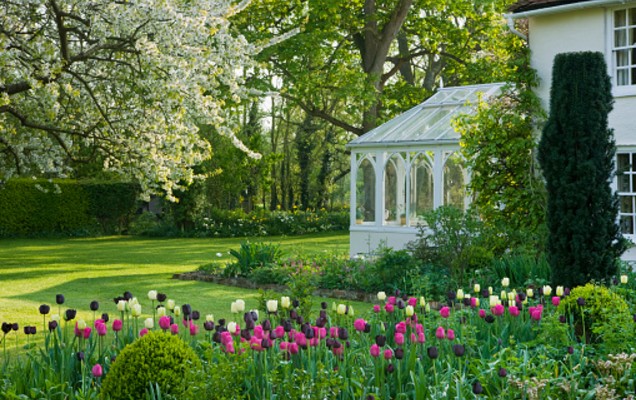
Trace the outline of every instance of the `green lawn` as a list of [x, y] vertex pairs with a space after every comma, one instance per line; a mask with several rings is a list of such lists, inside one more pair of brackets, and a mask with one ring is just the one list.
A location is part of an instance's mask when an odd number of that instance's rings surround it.
[[[254, 291], [196, 281], [183, 281], [171, 279], [173, 274], [195, 270], [199, 265], [213, 261], [227, 261], [232, 258], [227, 254], [229, 249], [238, 248], [244, 239], [153, 239], [122, 237], [104, 237], [98, 238], [64, 239], [13, 239], [0, 241], [0, 322], [18, 322], [21, 330], [25, 324], [34, 324], [41, 330], [42, 319], [38, 312], [39, 305], [45, 303], [52, 306], [52, 312], [58, 313], [54, 295], [62, 294], [67, 298], [61, 309], [62, 313], [67, 308], [75, 308], [83, 318], [93, 320], [88, 304], [94, 299], [100, 303], [99, 313], [106, 312], [112, 315], [117, 315], [115, 304], [112, 299], [129, 289], [138, 298], [144, 307], [144, 313], [150, 313], [150, 304], [146, 293], [152, 289], [165, 293], [178, 304], [188, 303], [203, 315], [213, 313], [216, 318], [232, 318], [229, 311], [230, 303], [237, 298], [244, 298], [247, 308], [256, 308], [258, 294]], [[279, 243], [287, 255], [294, 257], [299, 255], [314, 256], [321, 254], [348, 254], [348, 233], [331, 233], [296, 237], [279, 237], [249, 240]]]

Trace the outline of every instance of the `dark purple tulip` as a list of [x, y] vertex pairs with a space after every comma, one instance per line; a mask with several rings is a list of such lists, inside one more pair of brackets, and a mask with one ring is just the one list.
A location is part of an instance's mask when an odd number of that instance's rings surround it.
[[427, 352], [428, 356], [432, 359], [435, 359], [439, 357], [439, 352], [436, 346], [431, 346], [427, 348]]
[[129, 291], [127, 291], [123, 293], [124, 300], [128, 301], [132, 299], [133, 297], [132, 293]]
[[406, 305], [404, 301], [402, 299], [398, 299], [396, 302], [396, 304], [399, 310], [400, 309], [404, 309]]
[[31, 326], [31, 334], [34, 335], [37, 333], [37, 330], [35, 326]]
[[96, 300], [92, 301], [91, 301], [89, 306], [91, 311], [97, 311], [99, 309], [99, 305], [98, 301], [94, 301]]
[[270, 332], [270, 339], [275, 340], [279, 337], [276, 335], [276, 331], [274, 330]]
[[394, 293], [396, 297], [400, 297], [401, 295], [401, 291], [398, 289], [396, 289]]
[[255, 326], [255, 322], [251, 319], [249, 319], [249, 320], [245, 322], [245, 330], [253, 330]]
[[292, 301], [292, 306], [295, 308], [299, 307], [299, 300], [296, 299]]
[[291, 321], [287, 320], [284, 320], [282, 324], [283, 327], [285, 332], [289, 332], [293, 329]]
[[319, 317], [316, 321], [315, 325], [320, 328], [325, 327], [327, 322], [328, 322], [326, 318]]
[[470, 306], [471, 302], [470, 298], [464, 298], [463, 301], [463, 305], [466, 306]]
[[586, 303], [585, 299], [583, 297], [579, 297], [577, 300], [577, 304], [580, 306], [584, 306]]
[[308, 327], [308, 329], [304, 332], [307, 339], [313, 339], [315, 336], [315, 332], [312, 327]]
[[63, 294], [56, 294], [56, 304], [60, 305], [64, 303], [65, 299]]
[[378, 335], [375, 337], [375, 341], [377, 345], [381, 347], [385, 346], [387, 338], [383, 335]]
[[1, 328], [2, 332], [6, 335], [7, 334], [11, 331], [12, 327], [12, 324], [4, 322], [3, 321]]
[[489, 314], [485, 317], [485, 321], [488, 323], [493, 323], [495, 320], [494, 316], [490, 314]]
[[366, 323], [364, 329], [364, 333], [370, 333], [371, 329], [371, 325], [368, 323]]
[[253, 321], [258, 321], [258, 314], [257, 312], [252, 310], [253, 311], [250, 311], [251, 316]]
[[29, 335], [30, 333], [30, 326], [24, 326], [23, 330], [26, 335]]
[[223, 319], [219, 319], [218, 321], [218, 325], [223, 326], [225, 325], [226, 321], [226, 320], [222, 318]]
[[574, 348], [571, 346], [569, 346], [567, 350], [567, 351], [569, 354], [573, 354], [574, 352]]
[[296, 319], [297, 320], [295, 320], [297, 324], [302, 325], [304, 323], [304, 319], [303, 317], [299, 315]]
[[498, 372], [498, 375], [503, 378], [505, 378], [507, 375], [507, 370], [505, 368], [501, 367]]
[[47, 315], [50, 311], [50, 306], [46, 304], [42, 304], [41, 306], [40, 304], [39, 310], [40, 314], [45, 315]]
[[326, 310], [328, 307], [328, 303], [323, 301], [322, 303], [321, 301], [321, 306], [322, 310]]
[[456, 292], [452, 290], [447, 293], [448, 300], [452, 301], [456, 299]]
[[271, 340], [267, 338], [263, 338], [261, 342], [261, 346], [265, 349], [271, 348], [272, 346], [272, 342]]
[[190, 304], [183, 304], [182, 308], [181, 309], [184, 316], [190, 316], [192, 312], [192, 308], [191, 308]]
[[212, 321], [208, 321], [204, 322], [204, 328], [206, 331], [210, 331], [214, 330], [214, 322]]
[[365, 400], [375, 400], [375, 397], [372, 395], [368, 395]]
[[395, 368], [396, 367], [392, 364], [388, 364], [386, 368], [386, 372], [390, 374], [394, 372]]
[[200, 319], [200, 312], [196, 310], [193, 310], [192, 313], [192, 320], [196, 320], [195, 321]]
[[[251, 338], [251, 334], [249, 330], [247, 329], [241, 329], [240, 334], [241, 338], [246, 339], [244, 340], [249, 341]], [[253, 324], [253, 321], [252, 322]]]
[[325, 343], [328, 348], [332, 348], [336, 340], [330, 337], [325, 340]]
[[17, 323], [13, 323], [12, 326], [11, 325], [13, 331], [18, 331], [19, 329], [19, 324]]
[[76, 353], [76, 357], [78, 361], [83, 361], [85, 359], [85, 355], [84, 352], [80, 351]]
[[483, 388], [480, 382], [479, 381], [475, 381], [472, 386], [472, 390], [474, 394], [480, 394], [483, 392]]
[[565, 315], [560, 315], [559, 317], [559, 321], [562, 323], [566, 323], [567, 322], [566, 317]]
[[349, 336], [348, 337], [348, 332], [346, 328], [342, 327], [339, 327], [338, 330], [338, 335], [339, 339], [343, 340], [347, 340]]
[[634, 322], [636, 322], [636, 314], [634, 314], [633, 317]]
[[327, 311], [325, 310], [320, 310], [319, 314], [320, 318], [324, 318], [325, 320], [327, 317]]
[[566, 287], [564, 290], [564, 296], [566, 296], [570, 295], [571, 290], [569, 290], [571, 289]]
[[105, 323], [109, 321], [109, 314], [107, 313], [102, 313], [101, 318]]
[[[264, 331], [271, 331], [272, 329], [271, 321], [268, 318], [261, 323], [261, 325]], [[291, 323], [290, 324], [291, 326]]]
[[298, 317], [299, 316], [297, 311], [294, 309], [293, 309], [289, 311], [289, 315], [291, 320], [296, 320]]
[[332, 345], [332, 349], [333, 348], [337, 349], [342, 347], [342, 343], [339, 341], [338, 340], [334, 340]]
[[218, 331], [212, 335], [212, 338], [213, 342], [220, 343], [221, 343], [221, 333]]
[[458, 357], [459, 357], [463, 356], [465, 352], [465, 348], [463, 345], [459, 344], [456, 344], [452, 346], [454, 354]]
[[113, 298], [114, 303], [117, 304], [120, 302], [118, 301], [127, 301], [123, 296], [120, 296]]
[[158, 302], [163, 302], [167, 299], [167, 295], [164, 293], [157, 293], [157, 298]]
[[404, 349], [400, 347], [395, 349], [394, 354], [396, 359], [400, 360], [404, 358]]
[[519, 293], [518, 295], [520, 302], [521, 302], [525, 301], [527, 296], [526, 295], [526, 294], [522, 292], [523, 293]]
[[485, 298], [488, 298], [490, 295], [490, 293], [488, 289], [486, 288], [487, 289], [482, 289], [481, 292], [481, 296]]
[[54, 321], [49, 321], [48, 325], [49, 331], [53, 331], [57, 328], [58, 324], [57, 321], [53, 320]]
[[74, 309], [68, 309], [65, 311], [65, 315], [64, 317], [66, 321], [68, 321], [73, 320], [76, 316], [76, 310]]

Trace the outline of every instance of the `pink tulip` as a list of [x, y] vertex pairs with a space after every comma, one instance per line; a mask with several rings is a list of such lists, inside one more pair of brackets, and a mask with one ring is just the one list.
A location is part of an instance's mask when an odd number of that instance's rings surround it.
[[299, 347], [297, 343], [290, 343], [288, 348], [290, 353], [293, 354], [297, 354], [299, 351]]
[[260, 340], [264, 339], [263, 338], [263, 329], [261, 325], [258, 325], [254, 327], [254, 337], [255, 337]]
[[170, 330], [173, 335], [177, 335], [179, 331], [179, 327], [178, 324], [174, 323], [170, 325]]
[[252, 336], [249, 342], [250, 342], [250, 348], [253, 350], [257, 351], [261, 351], [263, 350], [262, 343], [262, 339], [257, 338], [256, 336]]
[[309, 346], [312, 347], [317, 347], [320, 343], [320, 338], [318, 337], [314, 337], [309, 340]]
[[441, 340], [442, 339], [444, 339], [446, 335], [443, 327], [439, 326], [436, 330], [436, 337]]
[[397, 304], [396, 303], [396, 297], [394, 296], [389, 296], [387, 300], [387, 303], [393, 305]]
[[283, 326], [282, 325], [278, 325], [274, 330], [275, 333], [277, 338], [283, 338], [285, 334], [285, 331]]
[[326, 336], [326, 328], [324, 327], [313, 327], [315, 332], [315, 337], [322, 339], [324, 339]]
[[394, 337], [395, 343], [399, 345], [403, 345], [405, 340], [404, 335], [403, 333], [396, 332]]
[[94, 323], [94, 326], [97, 327], [97, 325], [102, 324], [104, 324], [105, 323], [103, 319], [96, 319]]
[[491, 310], [494, 316], [501, 316], [503, 315], [505, 310], [503, 305], [499, 304], [496, 304]]
[[416, 324], [415, 328], [417, 333], [424, 332], [423, 324], [417, 323], [419, 324]]
[[97, 324], [96, 327], [97, 334], [100, 336], [105, 336], [107, 333], [107, 327], [105, 323], [100, 323], [102, 324]]
[[143, 328], [139, 333], [139, 337], [141, 337], [145, 336], [149, 332], [147, 328]]
[[360, 318], [361, 319], [356, 319], [354, 322], [354, 326], [355, 330], [360, 331], [360, 332], [364, 331], [366, 325], [366, 321], [365, 320]]
[[450, 314], [450, 308], [446, 306], [445, 306], [440, 309], [440, 315], [444, 318], [448, 318]]
[[87, 326], [83, 331], [83, 335], [84, 339], [89, 339], [92, 331], [92, 328]]
[[485, 318], [486, 316], [486, 311], [484, 309], [480, 309], [478, 313], [479, 317], [481, 318]]
[[199, 331], [199, 328], [197, 324], [191, 323], [189, 329], [190, 335], [193, 336], [197, 335]]
[[333, 326], [331, 327], [330, 328], [330, 333], [329, 333], [331, 338], [337, 338], [338, 336], [338, 327]]
[[448, 329], [446, 333], [448, 340], [452, 340], [451, 341], [455, 339], [455, 335], [454, 330], [450, 329]]
[[403, 320], [395, 325], [395, 331], [402, 334], [406, 333], [407, 327], [406, 323]]
[[282, 351], [284, 351], [288, 349], [290, 343], [285, 341], [281, 341], [279, 345], [279, 349]]
[[470, 305], [472, 309], [473, 308], [477, 307], [477, 298], [475, 297], [471, 297], [470, 301]]
[[419, 331], [417, 340], [419, 344], [425, 343], [425, 336], [424, 332], [420, 332]]
[[385, 311], [389, 313], [393, 313], [395, 308], [393, 304], [387, 303], [385, 306]]
[[98, 378], [102, 376], [103, 374], [103, 370], [101, 365], [99, 364], [95, 364], [92, 368], [92, 370], [91, 371], [93, 376]]
[[163, 316], [159, 318], [159, 325], [161, 329], [165, 331], [166, 330], [170, 329], [171, 322], [169, 316]]
[[235, 353], [235, 350], [233, 342], [231, 342], [225, 345], [225, 351], [228, 353]]
[[410, 335], [410, 341], [411, 343], [415, 343], [417, 340], [417, 338], [416, 333], [412, 332]]
[[393, 356], [393, 351], [389, 348], [388, 348], [384, 350], [384, 357], [386, 360], [390, 360]]
[[518, 307], [514, 306], [510, 306], [508, 309], [509, 314], [514, 317], [517, 317], [520, 313]]
[[531, 314], [531, 318], [536, 321], [537, 321], [541, 320], [542, 316], [542, 309], [536, 308]]
[[557, 296], [553, 296], [551, 300], [552, 300], [552, 304], [555, 306], [559, 306], [561, 298]]
[[373, 306], [373, 311], [374, 313], [378, 313], [382, 310], [381, 309], [380, 305], [377, 305], [377, 304]]
[[380, 353], [380, 347], [376, 344], [375, 343], [371, 345], [370, 350], [370, 355], [375, 358], [379, 357]]
[[112, 327], [113, 331], [117, 332], [121, 331], [123, 326], [123, 322], [121, 320], [117, 319], [116, 318], [113, 322]]
[[410, 297], [408, 300], [407, 304], [414, 307], [416, 306], [418, 302], [417, 298], [413, 297]]
[[307, 339], [304, 333], [298, 332], [295, 337], [295, 342], [301, 347], [306, 347], [307, 345]]
[[334, 355], [342, 355], [344, 351], [344, 346], [340, 345], [339, 347], [334, 346], [332, 347], [332, 351]]

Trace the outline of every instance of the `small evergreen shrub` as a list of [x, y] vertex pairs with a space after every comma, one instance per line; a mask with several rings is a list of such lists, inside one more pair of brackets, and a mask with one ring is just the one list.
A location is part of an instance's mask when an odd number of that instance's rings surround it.
[[626, 343], [630, 343], [634, 338], [633, 320], [628, 305], [624, 299], [604, 286], [599, 286], [589, 282], [584, 286], [573, 288], [570, 294], [563, 299], [559, 306], [559, 312], [569, 317], [574, 327], [577, 338], [586, 343], [604, 346], [608, 352], [622, 349]]
[[238, 250], [232, 249], [229, 253], [237, 260], [227, 265], [224, 271], [225, 277], [250, 277], [253, 270], [258, 267], [271, 266], [277, 264], [282, 257], [283, 253], [279, 245], [268, 243], [254, 243], [247, 241], [242, 243]]
[[157, 384], [162, 394], [181, 398], [192, 382], [194, 371], [201, 369], [201, 363], [195, 351], [179, 338], [162, 332], [151, 332], [124, 348], [113, 363], [103, 382], [101, 396], [105, 400], [119, 400], [140, 399], [144, 397], [151, 384]]

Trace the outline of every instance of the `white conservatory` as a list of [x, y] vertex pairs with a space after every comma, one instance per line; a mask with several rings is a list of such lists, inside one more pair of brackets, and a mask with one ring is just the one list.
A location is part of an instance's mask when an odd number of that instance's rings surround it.
[[443, 205], [453, 205], [464, 209], [470, 203], [465, 190], [469, 177], [463, 165], [459, 149], [459, 134], [453, 129], [452, 121], [457, 115], [474, 112], [473, 104], [477, 103], [480, 96], [484, 99], [500, 93], [503, 83], [444, 88], [424, 102], [350, 142], [347, 146], [351, 152], [350, 241], [350, 256], [370, 254], [382, 244], [399, 250], [415, 238], [424, 213]]

